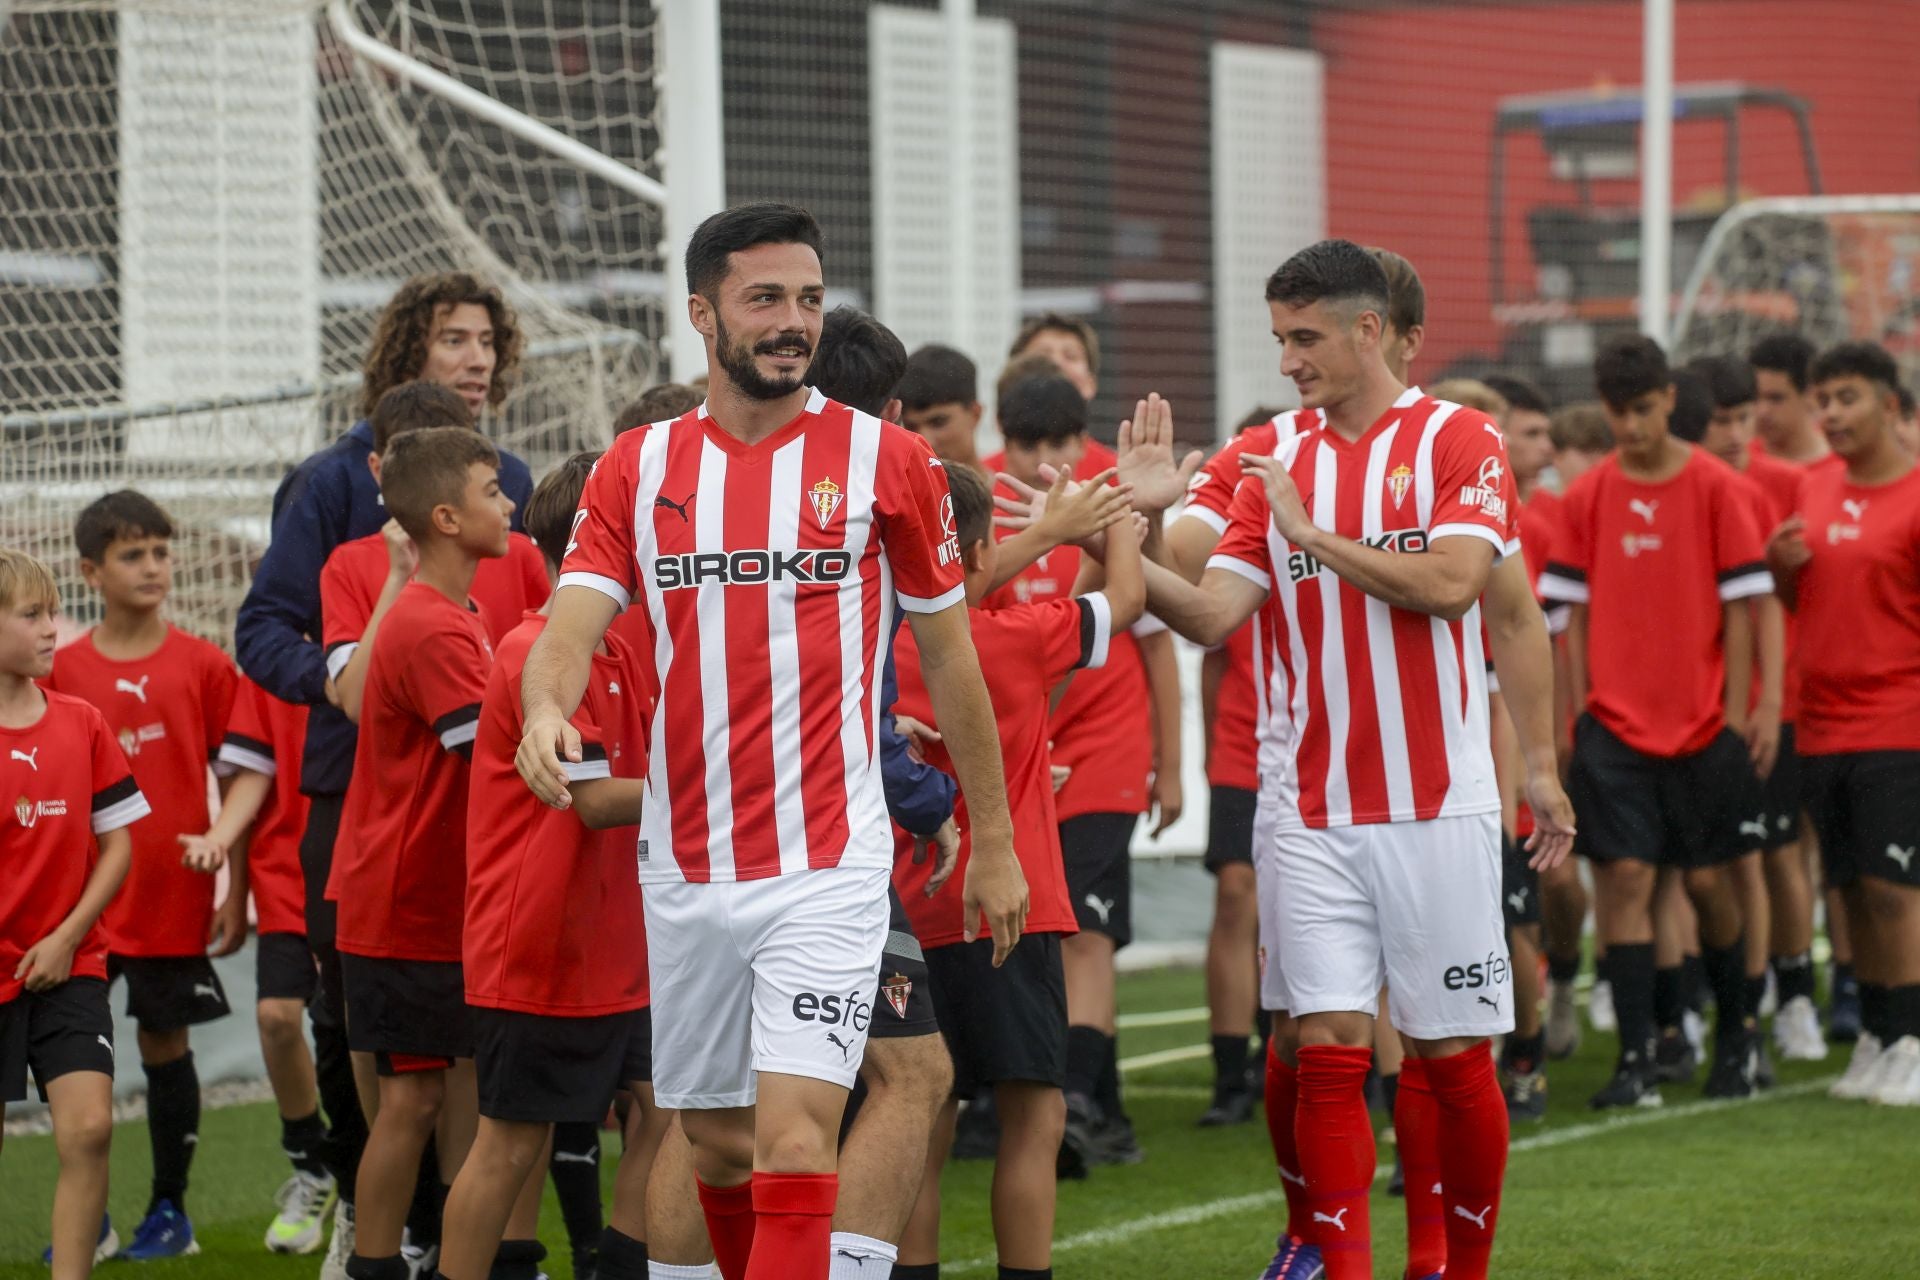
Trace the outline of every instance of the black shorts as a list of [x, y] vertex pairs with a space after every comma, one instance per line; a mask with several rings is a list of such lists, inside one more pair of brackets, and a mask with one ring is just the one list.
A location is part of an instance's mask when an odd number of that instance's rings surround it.
[[348, 1043], [351, 1050], [375, 1054], [380, 1074], [387, 1075], [450, 1067], [454, 1059], [473, 1057], [474, 1041], [471, 1012], [465, 1001], [463, 970], [459, 963], [365, 957], [341, 952], [341, 963], [345, 986]]
[[587, 1017], [550, 1016], [486, 1007], [471, 1007], [480, 1114], [499, 1121], [535, 1123], [598, 1123], [606, 1116], [616, 1090], [651, 1078], [651, 1009]]
[[1130, 842], [1139, 815], [1119, 813], [1089, 813], [1066, 819], [1059, 824], [1066, 883], [1079, 929], [1109, 936], [1117, 950], [1131, 941], [1131, 885]]
[[108, 962], [109, 981], [124, 976], [127, 984], [126, 1014], [144, 1031], [167, 1032], [214, 1021], [232, 1012], [222, 985], [207, 956], [163, 957], [134, 957], [109, 953]]
[[1208, 845], [1203, 866], [1216, 875], [1221, 867], [1233, 864], [1251, 865], [1253, 856], [1252, 843], [1258, 792], [1240, 787], [1214, 786], [1210, 788]]
[[1819, 839], [1827, 883], [1835, 887], [1848, 887], [1864, 875], [1911, 887], [1920, 886], [1920, 751], [1874, 751], [1804, 757], [1805, 801]]
[[1726, 728], [1703, 751], [1683, 757], [1656, 757], [1634, 750], [1588, 713], [1577, 722], [1569, 785], [1579, 827], [1581, 852], [1594, 861], [1636, 859], [1656, 866], [1686, 868], [1719, 866], [1761, 846], [1760, 787], [1741, 737]]
[[905, 1038], [932, 1035], [939, 1031], [924, 952], [914, 934], [897, 891], [889, 886], [890, 921], [889, 931], [878, 970], [878, 982], [868, 1038]]
[[93, 1071], [114, 1077], [113, 1027], [106, 982], [94, 977], [75, 977], [44, 992], [23, 991], [0, 1007], [0, 1105], [25, 1100], [29, 1069], [44, 1103], [49, 1082], [75, 1071]]
[[1774, 767], [1766, 779], [1762, 780], [1762, 817], [1768, 832], [1761, 844], [1762, 849], [1770, 851], [1795, 842], [1799, 838], [1800, 819], [1803, 808], [1803, 764], [1797, 752], [1794, 725], [1782, 724], [1780, 731], [1779, 745]]
[[954, 1096], [971, 1098], [982, 1086], [1009, 1081], [1033, 1082], [1057, 1086], [1065, 1084], [1067, 1024], [1065, 985], [1059, 934], [1025, 934], [1000, 969], [992, 966], [993, 943], [987, 938], [928, 949], [926, 956], [939, 1025], [954, 1063]]
[[1509, 839], [1502, 835], [1503, 866], [1503, 911], [1506, 924], [1510, 928], [1541, 924], [1540, 874], [1529, 865], [1530, 856], [1523, 841]]
[[318, 972], [313, 954], [304, 935], [289, 933], [263, 933], [256, 938], [256, 993], [258, 999], [292, 999], [307, 1003], [313, 999], [318, 985]]

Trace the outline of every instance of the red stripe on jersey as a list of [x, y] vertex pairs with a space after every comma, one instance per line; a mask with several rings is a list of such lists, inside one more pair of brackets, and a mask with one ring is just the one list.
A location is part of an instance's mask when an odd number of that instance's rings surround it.
[[[1347, 730], [1345, 746], [1346, 777], [1349, 811], [1380, 811], [1390, 805], [1380, 719], [1381, 710], [1373, 676], [1375, 658], [1369, 621], [1368, 598], [1360, 592], [1342, 589], [1338, 593], [1341, 638], [1347, 675], [1346, 698]], [[1365, 438], [1357, 445], [1343, 447], [1336, 437], [1322, 436], [1319, 447], [1333, 451], [1336, 461], [1333, 529], [1342, 536], [1358, 540], [1365, 536], [1365, 483], [1369, 469], [1366, 461], [1381, 442], [1376, 438]]]
[[[1433, 618], [1401, 609], [1389, 611], [1401, 699], [1401, 722], [1415, 817], [1422, 820], [1437, 816], [1448, 792], [1451, 776], [1444, 725], [1438, 717], [1408, 713], [1408, 709], [1441, 705], [1440, 678], [1435, 654]], [[1426, 402], [1407, 415], [1395, 437], [1383, 475], [1413, 475], [1417, 484], [1422, 472], [1419, 455], [1430, 430], [1431, 402]], [[1403, 491], [1410, 506], [1395, 502], [1393, 511], [1419, 515], [1421, 496]], [[1467, 689], [1463, 665], [1459, 715], [1465, 716]], [[1391, 490], [1381, 495], [1383, 522], [1386, 518]], [[1457, 656], [1460, 647], [1457, 622], [1453, 638]]]
[[[700, 636], [697, 591], [663, 591], [658, 608], [665, 622], [659, 629], [676, 638], [661, 680], [660, 707], [671, 707], [676, 729], [671, 747], [679, 767], [670, 771], [660, 741], [664, 722], [655, 732], [651, 767], [659, 778], [709, 777], [707, 752], [714, 739], [707, 732], [701, 661], [705, 638]], [[705, 883], [712, 879], [708, 802], [705, 795], [681, 794], [682, 787], [668, 787], [674, 858], [687, 882]], [[664, 470], [657, 498], [673, 501], [681, 494], [697, 498], [706, 437], [696, 429], [668, 429]], [[634, 512], [636, 523], [651, 520], [661, 555], [695, 551], [697, 507], [685, 514], [655, 502], [650, 509]], [[722, 498], [724, 490], [708, 496]], [[690, 635], [696, 643], [682, 642]]]
[[[842, 635], [842, 592], [796, 590], [794, 597], [794, 626], [800, 653], [806, 655], [800, 670], [800, 766], [807, 780], [803, 792], [808, 867], [836, 866], [847, 837], [848, 799], [842, 736], [845, 711], [842, 700], [846, 676]], [[796, 504], [799, 547], [839, 548], [848, 546], [850, 517], [859, 501], [853, 481], [852, 411], [837, 405], [822, 415], [806, 436], [795, 493], [775, 495], [777, 501]], [[868, 596], [877, 596], [878, 560], [858, 560], [863, 607]]]
[[[772, 830], [775, 822], [774, 788], [765, 784], [774, 774], [774, 740], [770, 702], [764, 692], [773, 685], [770, 655], [770, 606], [764, 585], [736, 584], [723, 587], [726, 667], [726, 737], [733, 832]], [[773, 503], [771, 456], [725, 457], [724, 546], [753, 548], [777, 545], [768, 535]], [[778, 845], [764, 845], [750, 852], [728, 832], [725, 839], [733, 846], [736, 877], [778, 875]]]

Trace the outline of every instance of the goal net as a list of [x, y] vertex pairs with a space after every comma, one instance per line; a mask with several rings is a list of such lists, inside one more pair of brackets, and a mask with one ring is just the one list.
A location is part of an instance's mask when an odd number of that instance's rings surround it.
[[1735, 206], [1717, 222], [1703, 247], [1683, 294], [1674, 329], [1675, 354], [1681, 361], [1708, 354], [1745, 354], [1759, 338], [1776, 331], [1797, 331], [1819, 347], [1854, 338], [1881, 342], [1895, 357], [1911, 383], [1920, 373], [1920, 195], [1820, 197], [1754, 200]]
[[607, 441], [610, 416], [661, 369], [661, 211], [657, 206], [367, 62], [341, 36], [341, 22], [570, 139], [656, 178], [659, 127], [653, 6], [630, 0], [338, 0], [188, 0], [0, 0], [0, 405], [0, 541], [52, 563], [76, 622], [89, 616], [69, 531], [78, 509], [110, 488], [137, 487], [166, 506], [180, 529], [173, 617], [221, 644], [268, 534], [270, 495], [289, 466], [354, 421], [361, 362], [377, 312], [404, 278], [419, 272], [465, 269], [500, 284], [518, 311], [528, 347], [515, 389], [484, 429], [535, 465]]

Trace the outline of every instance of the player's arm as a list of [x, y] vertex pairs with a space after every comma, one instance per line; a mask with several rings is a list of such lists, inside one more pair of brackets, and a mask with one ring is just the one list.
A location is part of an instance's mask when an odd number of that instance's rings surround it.
[[417, 554], [411, 539], [395, 519], [389, 519], [381, 531], [389, 557], [388, 571], [367, 623], [345, 666], [334, 675], [335, 696], [342, 712], [356, 725], [360, 720], [367, 674], [375, 641], [385, 618], [412, 577], [417, 561]]
[[573, 809], [583, 825], [593, 830], [602, 830], [639, 824], [643, 815], [643, 801], [647, 786], [646, 779], [608, 778], [572, 782], [569, 789]]
[[1220, 532], [1190, 510], [1166, 526], [1158, 545], [1160, 553], [1155, 559], [1191, 582], [1199, 582], [1205, 571], [1208, 559], [1220, 541]]
[[1035, 489], [1003, 471], [996, 479], [1010, 491], [1013, 496], [995, 493], [996, 526], [1017, 531], [998, 544], [994, 571], [984, 594], [990, 594], [1013, 580], [1029, 566], [1056, 547], [1069, 543], [1081, 544], [1109, 526], [1129, 510], [1131, 495], [1127, 487], [1110, 484], [1115, 472], [1110, 469], [1084, 483], [1074, 481], [1068, 471], [1055, 471], [1049, 478], [1049, 490]]
[[1588, 605], [1576, 604], [1571, 606], [1566, 634], [1566, 653], [1565, 670], [1568, 682], [1568, 700], [1572, 716], [1577, 721], [1586, 708], [1589, 695], [1589, 666], [1587, 658], [1589, 631]]
[[235, 852], [243, 843], [272, 791], [273, 777], [242, 766], [223, 786], [219, 815], [209, 830], [201, 835], [182, 834], [176, 838], [183, 847], [183, 861], [190, 869], [211, 874], [235, 856]]
[[619, 610], [620, 602], [599, 589], [578, 585], [561, 585], [555, 593], [549, 618], [530, 650], [522, 674], [523, 736], [516, 754], [516, 769], [540, 800], [556, 808], [567, 808], [571, 801], [563, 760], [577, 762], [583, 758], [580, 734], [568, 721], [583, 697], [591, 670], [592, 654]]
[[1748, 720], [1754, 660], [1754, 636], [1751, 612], [1746, 600], [1723, 601], [1722, 647], [1724, 656], [1725, 678], [1723, 690], [1725, 719], [1729, 725], [1744, 736]]
[[1488, 698], [1493, 761], [1499, 798], [1502, 829], [1509, 840], [1516, 837], [1518, 812], [1525, 770], [1511, 716], [1501, 693], [1490, 690]]
[[[225, 863], [228, 872], [225, 896], [216, 908], [209, 926], [208, 954], [216, 958], [234, 954], [244, 945], [247, 935], [247, 904], [250, 890], [249, 831], [244, 829], [225, 848]], [[226, 796], [241, 781], [237, 777], [223, 793], [222, 812], [224, 816], [228, 802]], [[258, 777], [249, 773], [240, 777]]]
[[[1552, 645], [1547, 633], [1545, 616], [1533, 594], [1522, 556], [1510, 556], [1489, 572], [1483, 608], [1490, 649], [1524, 769], [1526, 795], [1536, 819], [1536, 829], [1529, 841], [1534, 868], [1546, 870], [1562, 862], [1571, 850], [1574, 831], [1573, 809], [1560, 783], [1554, 731], [1554, 673]], [[1479, 541], [1465, 538], [1446, 541]]]
[[1198, 644], [1209, 647], [1221, 644], [1231, 633], [1250, 619], [1266, 598], [1267, 586], [1231, 569], [1209, 568], [1197, 584], [1160, 564], [1148, 561], [1143, 563], [1147, 611], [1164, 621], [1173, 631]]
[[1756, 658], [1758, 666], [1759, 693], [1748, 721], [1746, 739], [1754, 768], [1764, 779], [1771, 773], [1778, 751], [1783, 701], [1785, 650], [1785, 620], [1782, 604], [1776, 595], [1769, 593], [1752, 598]]
[[317, 587], [326, 555], [341, 539], [341, 514], [347, 508], [347, 494], [328, 473], [294, 473], [285, 492], [285, 503], [276, 514], [272, 537], [237, 614], [235, 625], [235, 653], [246, 674], [277, 697], [296, 704], [321, 705], [326, 702], [327, 665], [319, 642], [320, 620], [316, 615]]
[[29, 991], [46, 991], [69, 979], [74, 954], [88, 931], [120, 888], [130, 866], [132, 849], [130, 832], [124, 827], [97, 835], [98, 856], [76, 905], [55, 929], [25, 952], [14, 970], [14, 979], [22, 980]]
[[1029, 903], [1028, 887], [1014, 852], [1003, 765], [993, 712], [970, 633], [964, 600], [934, 612], [908, 613], [921, 661], [921, 671], [943, 739], [968, 805], [972, 844], [962, 897], [967, 941], [975, 939], [980, 915], [984, 912], [994, 940], [994, 965], [1002, 964], [1023, 931]]
[[1766, 559], [1774, 581], [1776, 596], [1788, 610], [1797, 610], [1797, 586], [1799, 575], [1813, 555], [1804, 537], [1804, 518], [1796, 513], [1783, 522], [1772, 534], [1766, 546]]
[[1171, 631], [1162, 630], [1137, 638], [1149, 685], [1154, 751], [1154, 776], [1149, 799], [1157, 816], [1151, 835], [1157, 837], [1180, 818], [1184, 808], [1182, 765], [1182, 701], [1178, 668]]

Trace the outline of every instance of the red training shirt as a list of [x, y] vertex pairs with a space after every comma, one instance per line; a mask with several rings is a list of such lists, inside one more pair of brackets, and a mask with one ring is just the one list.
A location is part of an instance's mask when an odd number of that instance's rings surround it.
[[493, 652], [478, 614], [417, 580], [404, 588], [383, 623], [371, 654], [352, 777], [346, 799], [326, 897], [339, 903], [337, 937], [341, 951], [362, 956], [453, 963], [462, 960], [469, 762]]
[[[555, 810], [537, 799], [519, 776], [513, 761], [524, 730], [521, 679], [526, 657], [547, 619], [533, 611], [501, 641], [486, 687], [475, 745], [468, 805], [467, 887], [465, 904], [464, 975], [468, 1003], [540, 1015], [583, 1017], [630, 1011], [648, 1004], [647, 958], [641, 893], [635, 860], [638, 826], [591, 831], [571, 809]], [[646, 777], [644, 694], [636, 654], [610, 633], [592, 659], [588, 686], [570, 723], [581, 733], [583, 761], [564, 765], [570, 780]]]
[[[81, 698], [45, 690], [46, 708], [38, 721], [23, 728], [0, 727], [0, 739], [9, 753], [0, 767], [0, 795], [12, 798], [0, 821], [0, 1005], [20, 996], [24, 983], [13, 976], [24, 954], [57, 928], [78, 903], [98, 858], [95, 836], [125, 828], [151, 811], [102, 713]], [[75, 950], [70, 975], [105, 979], [108, 946], [100, 923], [96, 920]]]
[[311, 801], [298, 789], [309, 707], [284, 702], [243, 677], [217, 761], [228, 769], [244, 769], [273, 779], [272, 789], [252, 828], [246, 847], [246, 868], [259, 933], [305, 934], [305, 882], [299, 852]]
[[143, 958], [205, 955], [214, 906], [215, 877], [184, 867], [178, 836], [203, 834], [210, 826], [208, 773], [226, 730], [239, 678], [231, 661], [215, 646], [172, 625], [161, 645], [145, 658], [129, 661], [110, 660], [98, 651], [91, 631], [58, 652], [47, 686], [86, 699], [102, 712], [132, 766], [135, 779], [152, 806], [152, 818], [133, 831], [133, 862], [122, 888], [101, 919], [112, 953]]

